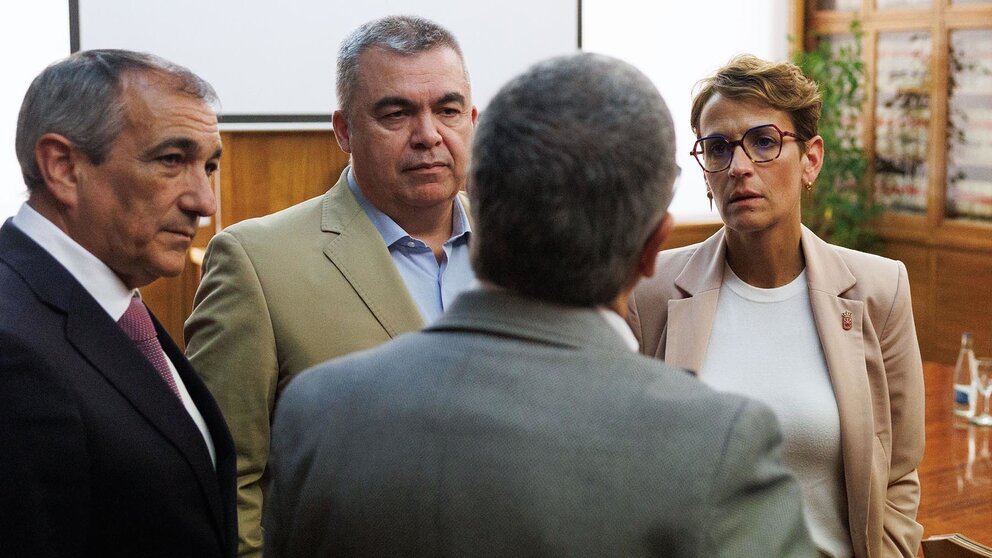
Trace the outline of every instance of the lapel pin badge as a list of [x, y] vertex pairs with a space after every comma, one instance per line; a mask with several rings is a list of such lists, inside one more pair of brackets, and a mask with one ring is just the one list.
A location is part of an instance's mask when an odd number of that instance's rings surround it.
[[842, 314], [842, 328], [846, 331], [852, 329], [853, 325], [853, 316], [852, 312], [848, 311], [844, 311]]

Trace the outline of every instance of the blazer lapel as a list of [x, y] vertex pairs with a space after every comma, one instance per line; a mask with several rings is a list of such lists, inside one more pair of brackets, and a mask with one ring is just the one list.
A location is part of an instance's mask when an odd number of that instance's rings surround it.
[[390, 336], [394, 337], [402, 333], [422, 328], [424, 324], [419, 310], [395, 267], [379, 233], [358, 204], [347, 184], [346, 169], [336, 185], [325, 194], [322, 206], [322, 230], [335, 234], [324, 250], [324, 254], [341, 272]]
[[[201, 434], [182, 404], [169, 389], [152, 366], [136, 347], [81, 286], [76, 286], [67, 308], [66, 335], [67, 341], [130, 402], [133, 407], [185, 456], [207, 490], [216, 483], [216, 478]], [[158, 328], [159, 336], [165, 333]], [[169, 355], [173, 361], [176, 355]]]
[[235, 517], [227, 518], [225, 502], [235, 502], [236, 476], [235, 453], [233, 442], [219, 407], [188, 361], [166, 332], [154, 315], [150, 313], [163, 349], [176, 368], [194, 404], [202, 417], [209, 431], [215, 449], [216, 465], [212, 464], [201, 435], [197, 427], [194, 443], [205, 451], [194, 451], [187, 457], [197, 477], [203, 486], [220, 538], [230, 544], [237, 544], [227, 533], [227, 525], [237, 522]]
[[698, 372], [703, 365], [717, 307], [724, 266], [725, 254], [724, 234], [721, 230], [702, 243], [688, 261], [684, 269], [675, 280], [675, 285], [687, 294], [686, 298], [669, 300], [664, 360], [671, 365]]
[[854, 286], [856, 280], [841, 257], [830, 246], [803, 226], [802, 247], [806, 261], [807, 277], [812, 311], [838, 407], [850, 522], [856, 552], [861, 553], [867, 548], [864, 539], [864, 529], [858, 530], [857, 526], [867, 527], [867, 521], [873, 447], [873, 413], [864, 351], [863, 332], [864, 305], [863, 301], [846, 299], [841, 295]]

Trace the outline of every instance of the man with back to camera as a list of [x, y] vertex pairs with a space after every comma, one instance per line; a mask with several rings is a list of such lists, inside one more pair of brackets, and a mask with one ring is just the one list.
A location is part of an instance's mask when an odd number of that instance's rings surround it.
[[216, 207], [210, 176], [218, 168], [221, 146], [212, 87], [188, 70], [154, 56], [122, 50], [94, 50], [77, 53], [46, 68], [28, 88], [18, 119], [16, 149], [30, 198], [0, 230], [0, 503], [0, 555], [16, 557], [233, 557], [237, 549], [234, 446], [218, 407], [183, 355], [142, 303], [136, 290], [160, 277], [181, 273], [200, 217], [214, 214]]
[[483, 288], [463, 293], [442, 317], [421, 332], [408, 334], [374, 349], [329, 361], [296, 378], [283, 393], [273, 426], [272, 481], [266, 509], [266, 551], [274, 557], [332, 556], [816, 556], [804, 524], [798, 485], [781, 464], [781, 436], [771, 410], [753, 401], [711, 390], [688, 373], [638, 355], [636, 341], [623, 320], [627, 296], [640, 277], [653, 273], [658, 248], [670, 229], [668, 206], [677, 174], [673, 123], [662, 98], [643, 74], [625, 63], [600, 55], [580, 54], [539, 63], [504, 87], [487, 107], [476, 134], [469, 185], [474, 227], [471, 261]]
[[275, 214], [235, 224], [211, 240], [204, 262], [204, 273], [185, 332], [188, 356], [220, 404], [232, 430], [238, 452], [240, 548], [243, 555], [259, 555], [262, 546], [261, 515], [265, 474], [269, 452], [271, 415], [283, 386], [300, 371], [330, 358], [365, 349], [432, 322], [457, 295], [474, 281], [468, 256], [469, 222], [458, 192], [463, 188], [476, 112], [461, 51], [453, 36], [438, 24], [416, 17], [386, 17], [363, 25], [342, 42], [338, 57], [337, 86], [340, 109], [333, 114], [333, 127], [340, 147], [351, 155], [351, 163], [328, 193]]

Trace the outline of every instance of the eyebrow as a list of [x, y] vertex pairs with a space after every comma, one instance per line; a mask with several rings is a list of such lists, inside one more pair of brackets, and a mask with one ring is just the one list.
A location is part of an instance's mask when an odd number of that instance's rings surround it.
[[377, 111], [387, 107], [396, 107], [408, 109], [413, 107], [416, 104], [411, 100], [403, 97], [395, 96], [389, 96], [381, 99], [373, 105], [373, 109]]
[[[197, 151], [199, 144], [194, 140], [184, 137], [173, 137], [168, 138], [149, 149], [145, 153], [146, 157], [150, 157], [164, 149], [173, 148], [178, 148], [188, 153]], [[220, 158], [222, 153], [222, 147], [220, 147], [207, 159], [213, 159]]]
[[[404, 97], [394, 96], [389, 96], [381, 99], [373, 105], [373, 109], [377, 111], [387, 107], [396, 107], [406, 109], [410, 109], [415, 107], [416, 103], [409, 99]], [[455, 92], [450, 92], [445, 94], [431, 104], [436, 105], [440, 105], [454, 102], [464, 106], [466, 103], [465, 95]]]
[[459, 93], [455, 92], [449, 92], [441, 97], [436, 103], [437, 104], [457, 103], [463, 106], [466, 104], [465, 96]]

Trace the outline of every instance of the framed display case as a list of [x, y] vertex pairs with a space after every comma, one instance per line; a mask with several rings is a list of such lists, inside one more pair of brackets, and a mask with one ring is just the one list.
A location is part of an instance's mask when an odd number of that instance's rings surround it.
[[866, 74], [864, 105], [859, 122], [862, 141], [870, 160], [869, 171], [876, 199], [885, 209], [876, 227], [886, 245], [885, 254], [903, 261], [909, 270], [916, 322], [925, 359], [952, 362], [962, 330], [974, 331], [983, 351], [992, 355], [992, 0], [800, 0], [802, 47], [811, 49], [819, 40], [846, 41], [853, 22], [859, 23]]

